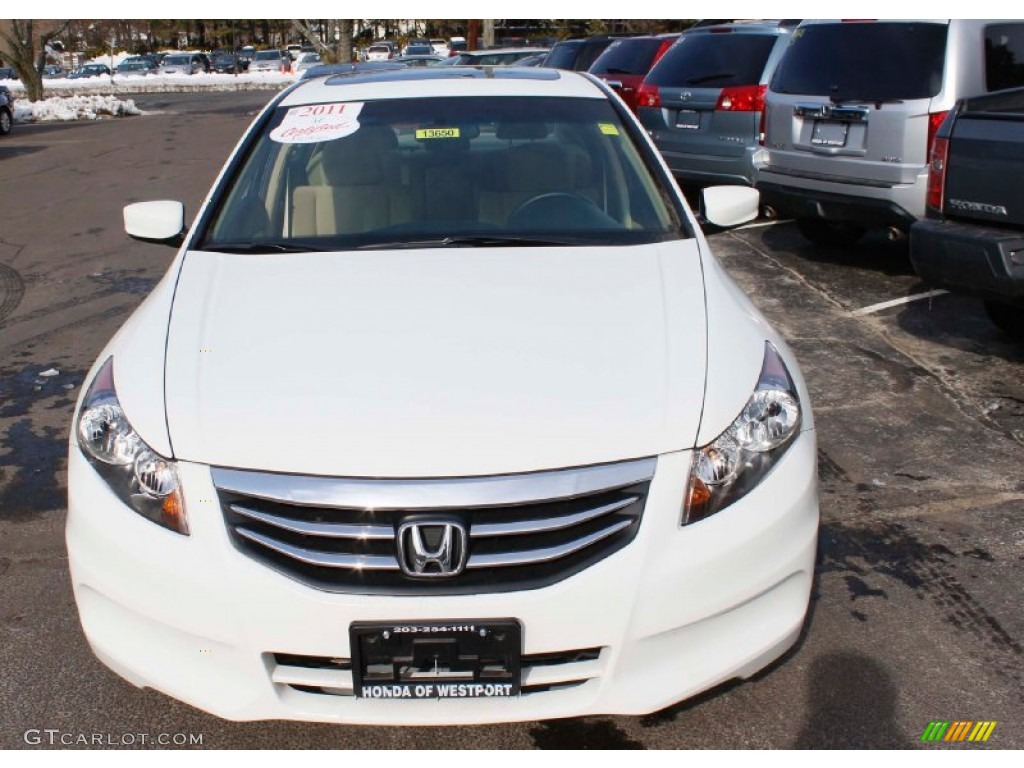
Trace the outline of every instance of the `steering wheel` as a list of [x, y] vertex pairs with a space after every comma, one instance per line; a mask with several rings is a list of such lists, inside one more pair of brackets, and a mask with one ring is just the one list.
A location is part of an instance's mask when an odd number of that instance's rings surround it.
[[562, 208], [568, 205], [571, 209], [573, 205], [582, 203], [589, 209], [596, 208], [595, 204], [588, 198], [580, 193], [564, 191], [556, 191], [535, 195], [518, 205], [508, 218], [510, 222], [519, 217], [529, 214], [531, 207], [550, 204], [558, 205], [558, 201], [564, 201]]

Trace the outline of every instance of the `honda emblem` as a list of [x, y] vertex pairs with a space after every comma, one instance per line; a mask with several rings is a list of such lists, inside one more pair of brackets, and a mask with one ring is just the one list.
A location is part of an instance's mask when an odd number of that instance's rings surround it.
[[464, 570], [468, 552], [468, 534], [466, 529], [458, 520], [421, 518], [402, 522], [398, 529], [398, 562], [405, 575], [418, 578], [439, 578], [456, 576]]

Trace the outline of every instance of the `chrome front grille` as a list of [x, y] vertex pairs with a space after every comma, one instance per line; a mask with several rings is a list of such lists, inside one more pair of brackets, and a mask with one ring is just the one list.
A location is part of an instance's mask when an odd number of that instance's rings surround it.
[[[644, 459], [615, 464], [539, 473], [444, 480], [382, 480], [293, 476], [223, 469], [212, 470], [221, 506], [234, 545], [246, 554], [299, 581], [323, 590], [356, 593], [415, 594], [458, 594], [532, 589], [557, 582], [599, 561], [629, 543], [637, 532], [656, 459]], [[397, 533], [412, 524], [422, 527], [428, 537], [442, 524], [457, 530], [461, 547], [458, 572], [453, 575], [437, 569], [415, 574]], [[429, 551], [443, 546], [436, 539], [424, 544]]]

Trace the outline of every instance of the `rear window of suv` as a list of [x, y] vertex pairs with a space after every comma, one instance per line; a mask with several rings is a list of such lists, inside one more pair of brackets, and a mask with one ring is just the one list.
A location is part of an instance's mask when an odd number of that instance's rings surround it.
[[722, 87], [758, 84], [777, 38], [773, 35], [729, 33], [725, 34], [703, 34], [683, 35], [677, 43], [669, 49], [648, 75], [645, 82], [661, 87]]
[[771, 90], [780, 93], [831, 97], [836, 100], [882, 100], [930, 98], [938, 93], [942, 87], [948, 28], [947, 24], [915, 22], [905, 23], [859, 23], [813, 24], [797, 29], [771, 82]]
[[578, 53], [578, 49], [583, 45], [583, 41], [567, 41], [556, 44], [543, 63], [543, 67], [562, 69], [572, 69]]
[[986, 89], [992, 91], [1024, 85], [1024, 24], [999, 24], [986, 27], [985, 38]]

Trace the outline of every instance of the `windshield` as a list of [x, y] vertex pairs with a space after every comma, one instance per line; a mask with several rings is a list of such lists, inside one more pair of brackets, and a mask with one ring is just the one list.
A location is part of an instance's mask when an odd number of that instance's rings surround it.
[[148, 65], [143, 62], [139, 61], [132, 62], [125, 62], [121, 64], [118, 68], [119, 70], [132, 71], [147, 69]]
[[190, 57], [186, 56], [166, 56], [162, 62], [166, 65], [182, 65], [190, 63]]
[[907, 23], [878, 22], [862, 23], [814, 24], [798, 28], [772, 80], [771, 90], [782, 93], [831, 97], [836, 100], [896, 100], [929, 98], [937, 94], [942, 87], [947, 35], [947, 24], [915, 22]]
[[261, 51], [255, 55], [256, 60], [275, 60], [281, 58], [280, 52], [276, 51]]
[[199, 248], [251, 250], [262, 244], [274, 250], [340, 250], [363, 247], [448, 246], [479, 239], [574, 245], [647, 243], [683, 237], [680, 219], [666, 190], [649, 169], [611, 104], [605, 100], [525, 97], [452, 97], [324, 104], [278, 109], [255, 143], [243, 167], [224, 194]]

